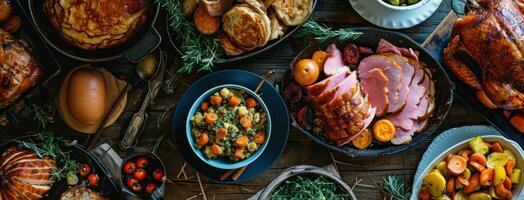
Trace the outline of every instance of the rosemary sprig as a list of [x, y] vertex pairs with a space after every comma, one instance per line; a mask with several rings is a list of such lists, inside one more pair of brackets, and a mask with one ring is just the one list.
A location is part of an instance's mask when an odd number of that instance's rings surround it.
[[47, 113], [44, 112], [44, 110], [33, 103], [30, 103], [29, 106], [31, 110], [34, 115], [33, 120], [37, 122], [37, 130], [45, 130], [45, 129], [49, 123], [49, 118], [47, 114]]
[[350, 28], [345, 28], [336, 30], [332, 30], [332, 28], [319, 24], [313, 20], [309, 20], [304, 23], [301, 29], [297, 32], [296, 36], [300, 38], [308, 37], [312, 36], [316, 42], [321, 43], [325, 43], [331, 40], [336, 39], [342, 42], [345, 42], [358, 39], [363, 33], [355, 31]]
[[182, 57], [182, 66], [178, 71], [178, 73], [190, 73], [194, 71], [200, 72], [203, 71], [212, 71], [213, 66], [216, 59], [223, 55], [223, 51], [218, 40], [210, 37], [206, 37], [197, 30], [193, 22], [189, 21], [183, 13], [182, 10], [182, 1], [178, 0], [155, 0], [155, 3], [159, 4], [168, 14], [168, 18], [170, 30], [175, 38], [175, 41], [179, 42], [179, 47], [183, 54]]
[[393, 198], [399, 200], [407, 200], [410, 198], [411, 194], [409, 186], [399, 177], [397, 176], [388, 176], [383, 179], [383, 185], [384, 189], [389, 197], [387, 198]]
[[312, 200], [340, 200], [349, 198], [349, 194], [346, 192], [341, 190], [339, 186], [322, 176], [310, 177], [297, 176], [285, 181], [272, 193], [271, 199], [280, 200], [290, 199], [299, 200], [305, 199]]
[[48, 158], [53, 159], [57, 163], [60, 168], [51, 172], [52, 177], [58, 180], [65, 177], [67, 172], [77, 172], [78, 163], [74, 160], [69, 157], [69, 152], [65, 152], [59, 147], [58, 142], [60, 142], [60, 139], [55, 138], [53, 132], [40, 132], [35, 139], [38, 141], [28, 140], [29, 141], [21, 140], [16, 140], [20, 147], [30, 149], [34, 151], [40, 158]]

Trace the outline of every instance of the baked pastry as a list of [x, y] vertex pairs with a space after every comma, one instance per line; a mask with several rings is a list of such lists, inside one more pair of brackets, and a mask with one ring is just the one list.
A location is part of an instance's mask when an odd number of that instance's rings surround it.
[[265, 45], [269, 40], [271, 33], [271, 23], [269, 18], [266, 13], [259, 8], [244, 4], [238, 4], [223, 15], [222, 20], [224, 32], [228, 35], [233, 42], [241, 48], [248, 51]]
[[93, 50], [104, 49], [117, 46], [131, 38], [144, 24], [147, 18], [147, 12], [149, 5], [146, 0], [45, 0], [44, 5], [44, 10], [49, 17], [51, 24], [66, 41], [79, 48], [87, 50]]
[[284, 35], [284, 34], [288, 27], [280, 21], [273, 10], [270, 10], [269, 12], [269, 16], [271, 23], [271, 32], [269, 41], [270, 40], [271, 40], [279, 38]]
[[275, 10], [277, 15], [282, 22], [289, 26], [296, 26], [301, 24], [305, 22], [309, 16], [312, 10], [313, 6], [313, 0], [275, 0], [272, 2], [272, 6]]
[[18, 99], [23, 93], [37, 82], [43, 71], [37, 66], [30, 49], [23, 43], [16, 39], [8, 33], [1, 29], [0, 30], [0, 108], [3, 108], [9, 105]]
[[240, 48], [232, 42], [226, 34], [222, 33], [219, 36], [219, 40], [222, 47], [226, 55], [233, 56], [239, 55], [245, 52], [244, 50]]
[[99, 193], [87, 188], [83, 185], [80, 185], [69, 188], [65, 192], [61, 194], [60, 199], [61, 200], [104, 200], [106, 199], [99, 194]]

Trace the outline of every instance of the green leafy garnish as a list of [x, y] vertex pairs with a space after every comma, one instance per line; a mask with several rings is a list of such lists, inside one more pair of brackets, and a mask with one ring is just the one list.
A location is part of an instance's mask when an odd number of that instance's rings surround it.
[[313, 20], [309, 20], [304, 23], [301, 29], [297, 32], [296, 36], [300, 38], [309, 37], [313, 37], [316, 42], [321, 43], [325, 43], [330, 41], [336, 39], [342, 42], [345, 42], [358, 39], [363, 33], [355, 31], [350, 28], [346, 28], [334, 30], [331, 28], [324, 25], [319, 24]]
[[180, 73], [203, 72], [201, 71], [207, 72], [211, 71], [217, 58], [223, 55], [223, 50], [218, 40], [218, 39], [207, 37], [199, 32], [196, 28], [193, 22], [189, 21], [184, 14], [182, 8], [182, 1], [178, 0], [155, 0], [155, 3], [159, 4], [166, 12], [168, 16], [169, 26], [170, 30], [173, 34], [175, 41], [179, 43], [179, 47], [182, 52], [182, 67], [177, 71]]
[[388, 198], [393, 198], [399, 200], [407, 200], [410, 198], [411, 194], [409, 186], [399, 177], [397, 176], [388, 176], [383, 179], [383, 186], [386, 193], [387, 191]]
[[290, 199], [297, 200], [341, 200], [349, 198], [349, 194], [341, 189], [337, 184], [329, 180], [322, 176], [310, 177], [297, 176], [283, 182], [273, 193], [271, 197], [272, 200], [286, 200]]

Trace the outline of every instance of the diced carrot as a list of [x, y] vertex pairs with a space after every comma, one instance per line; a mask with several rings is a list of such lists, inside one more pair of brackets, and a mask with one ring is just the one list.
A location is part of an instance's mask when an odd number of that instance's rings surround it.
[[473, 174], [470, 179], [468, 185], [464, 187], [463, 191], [467, 194], [474, 192], [477, 187], [478, 185], [479, 187], [479, 181], [480, 175], [477, 171], [477, 173]]
[[247, 115], [242, 117], [241, 116], [240, 122], [242, 126], [242, 127], [247, 128], [245, 129], [251, 128], [252, 124], [252, 117], [251, 117]]
[[208, 143], [209, 139], [208, 134], [206, 133], [201, 133], [197, 140], [198, 144], [202, 145], [206, 145]]
[[466, 159], [460, 156], [454, 155], [448, 159], [446, 167], [449, 172], [456, 176], [462, 174], [465, 170], [467, 166]]
[[487, 169], [486, 169], [480, 173], [480, 176], [479, 180], [481, 185], [484, 186], [491, 186], [493, 182], [492, 183], [494, 176], [494, 170], [493, 168], [489, 168]]
[[455, 192], [455, 188], [454, 183], [455, 183], [455, 179], [456, 178], [453, 177], [449, 178], [447, 183], [446, 192], [449, 194], [453, 194]]
[[257, 103], [255, 99], [251, 97], [249, 97], [248, 99], [247, 97], [246, 104], [247, 108], [253, 108], [257, 106]]
[[470, 155], [474, 154], [473, 153], [472, 150], [468, 149], [465, 149], [461, 154], [462, 157], [466, 159], [469, 159]]
[[203, 111], [206, 111], [208, 109], [208, 105], [209, 106], [207, 102], [202, 102], [201, 107], [200, 105], [200, 109]]
[[503, 183], [504, 187], [509, 190], [513, 189], [512, 188], [512, 184], [511, 181], [509, 177], [506, 177]]
[[218, 119], [218, 115], [214, 113], [205, 113], [205, 120], [207, 124], [214, 124], [217, 119]]
[[216, 106], [221, 104], [222, 102], [222, 97], [219, 95], [214, 95], [210, 97], [211, 103], [211, 104]]
[[219, 128], [217, 131], [217, 138], [221, 139], [226, 137], [228, 133], [227, 129], [222, 127], [223, 128]]
[[475, 168], [477, 171], [481, 172], [486, 169], [487, 161], [486, 157], [484, 155], [477, 153], [473, 153], [475, 154], [472, 154], [469, 160], [468, 164]]
[[232, 106], [236, 106], [240, 105], [240, 101], [239, 101], [238, 97], [234, 96], [232, 97], [228, 100], [228, 103]]
[[213, 153], [216, 154], [221, 154], [222, 152], [222, 148], [216, 144], [213, 144], [211, 147]]
[[430, 200], [431, 196], [429, 188], [425, 187], [422, 187], [419, 193], [419, 198], [422, 200]]
[[510, 122], [520, 133], [524, 133], [524, 115], [520, 113], [515, 113], [513, 117], [511, 117]]
[[503, 149], [500, 144], [501, 143], [495, 142], [491, 144], [491, 151], [494, 152], [498, 152], [503, 153], [504, 150]]
[[496, 186], [495, 187], [495, 192], [498, 197], [506, 199], [512, 199], [512, 192], [509, 190], [505, 188], [504, 184], [500, 184]]
[[459, 182], [460, 183], [465, 186], [469, 185], [469, 181], [463, 176], [465, 175], [460, 175], [456, 177], [458, 178], [457, 179]]
[[234, 156], [239, 159], [243, 159], [245, 157], [244, 153], [244, 149], [242, 148], [237, 148], [235, 151]]
[[255, 134], [254, 137], [254, 141], [256, 144], [260, 144], [264, 143], [265, 139], [265, 134], [263, 132], [259, 132]]
[[511, 175], [516, 164], [514, 160], [509, 159], [505, 167], [506, 171], [507, 176], [508, 175]]
[[248, 141], [248, 137], [244, 135], [240, 135], [242, 136], [238, 136], [235, 141], [236, 146], [239, 147], [243, 147], [247, 146]]

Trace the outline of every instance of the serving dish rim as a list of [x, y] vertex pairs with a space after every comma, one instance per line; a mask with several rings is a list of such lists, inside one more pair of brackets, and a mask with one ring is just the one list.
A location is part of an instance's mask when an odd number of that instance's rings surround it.
[[[198, 96], [198, 97], [189, 109], [185, 124], [186, 139], [192, 150], [197, 156], [200, 160], [209, 165], [216, 168], [223, 169], [235, 169], [243, 167], [248, 165], [256, 160], [263, 152], [267, 146], [271, 136], [271, 128], [272, 128], [270, 112], [262, 98], [250, 89], [240, 85], [236, 84], [221, 84], [209, 89], [205, 92]], [[197, 149], [194, 144], [195, 140], [193, 137], [191, 129], [192, 129], [191, 119], [198, 110], [200, 104], [212, 95], [213, 93], [218, 91], [223, 88], [228, 88], [240, 90], [246, 92], [249, 96], [254, 98], [259, 103], [261, 108], [265, 112], [267, 117], [266, 122], [266, 132], [265, 140], [262, 146], [253, 154], [249, 157], [239, 161], [235, 162], [227, 163], [231, 162], [225, 158], [211, 159], [206, 158], [201, 149]]]

